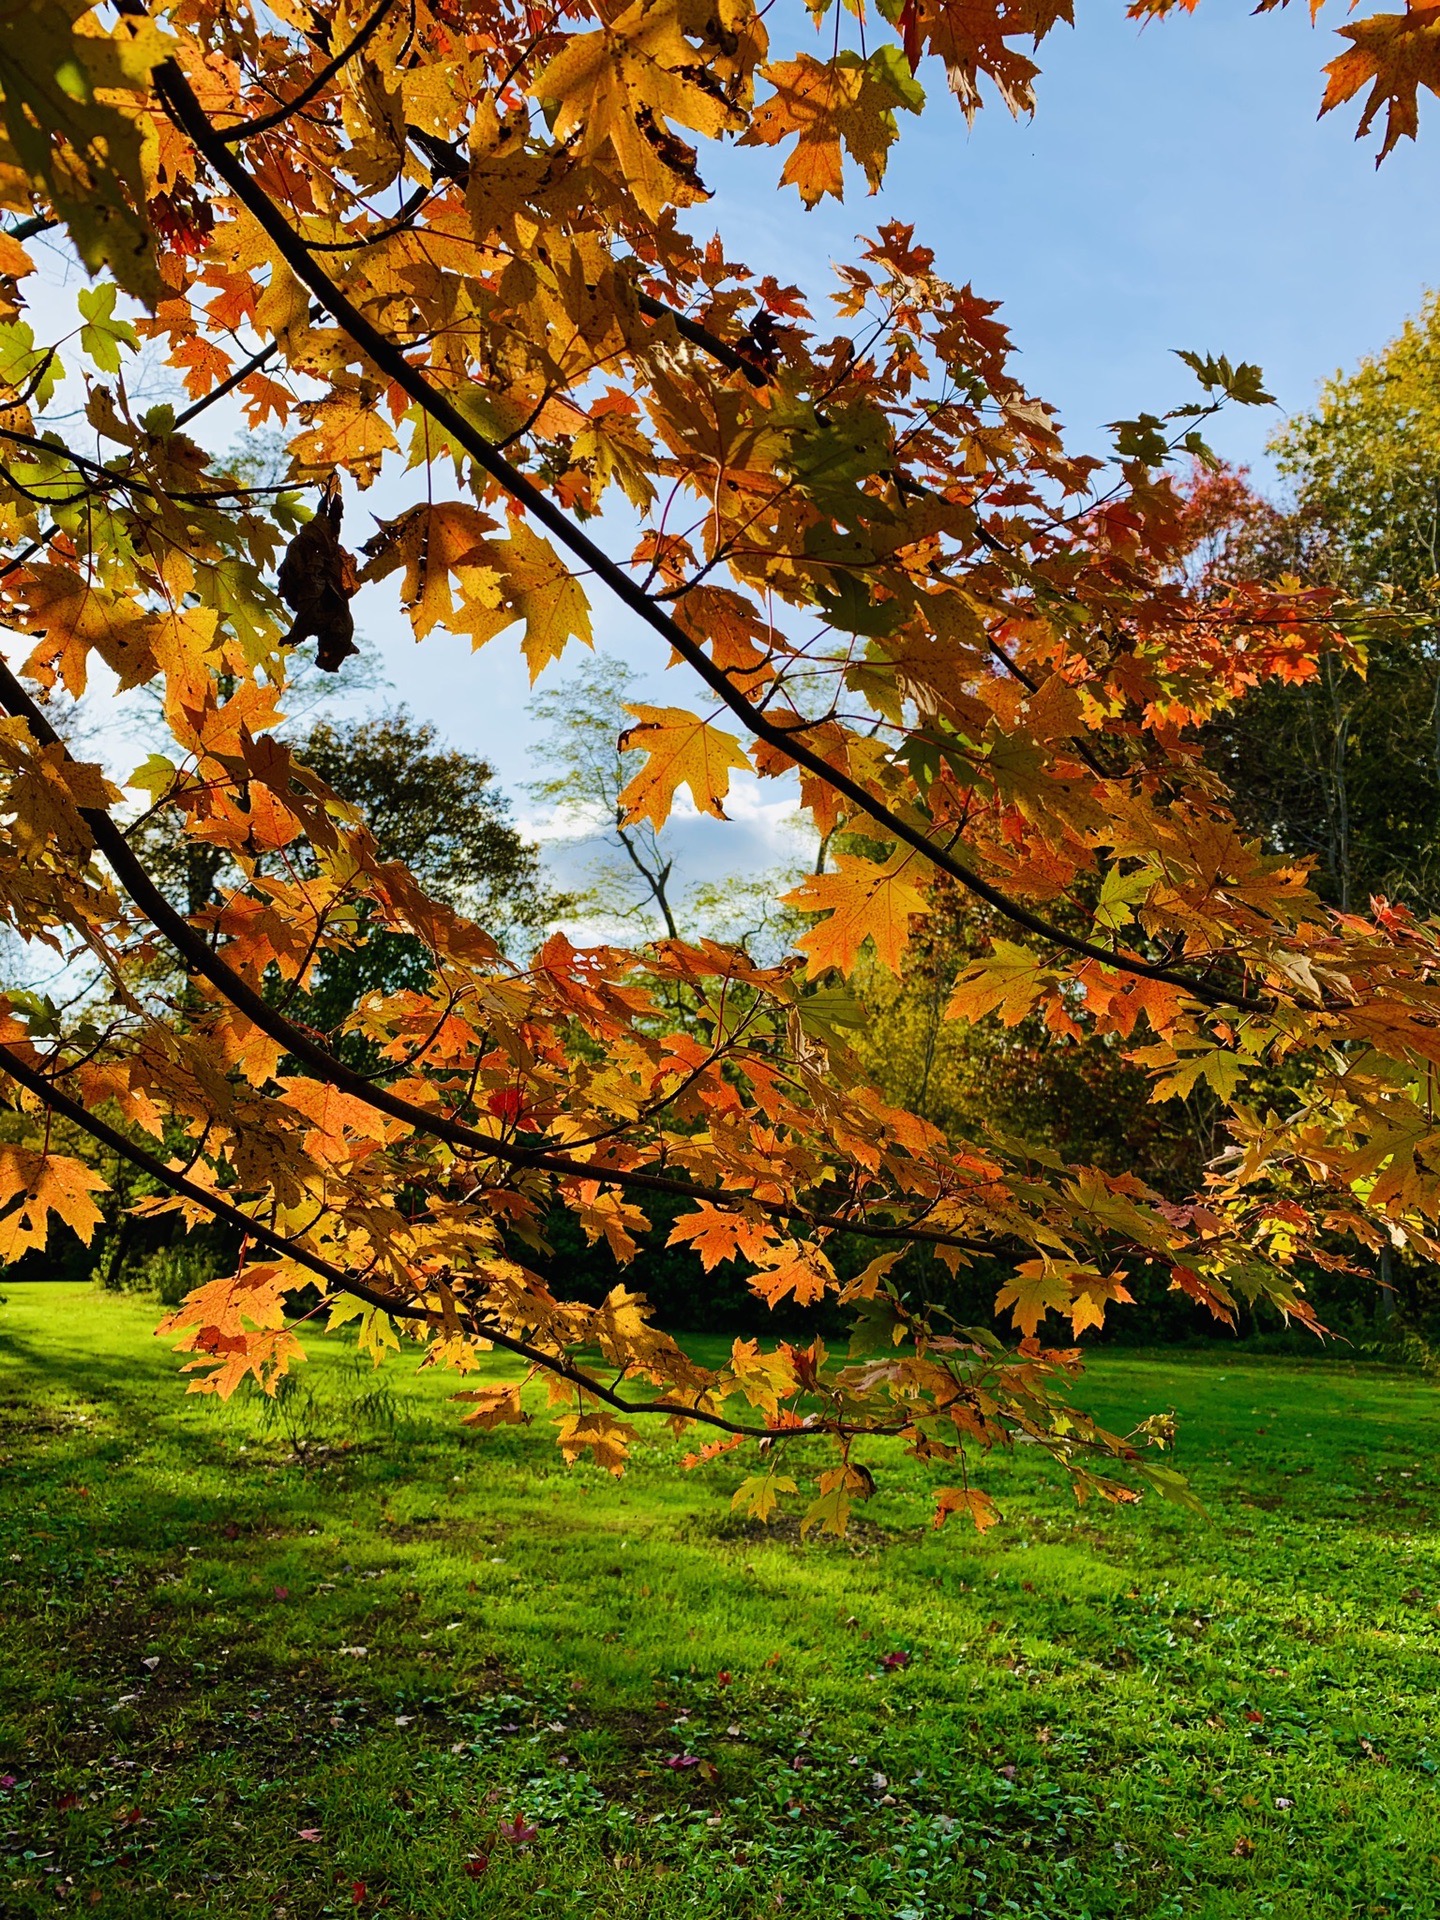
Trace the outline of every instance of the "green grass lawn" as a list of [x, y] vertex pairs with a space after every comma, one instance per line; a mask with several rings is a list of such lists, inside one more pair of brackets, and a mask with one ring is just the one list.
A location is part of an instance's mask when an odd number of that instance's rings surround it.
[[[391, 1361], [392, 1432], [295, 1463], [287, 1437], [246, 1407], [185, 1398], [150, 1303], [63, 1286], [12, 1286], [0, 1314], [0, 1603], [0, 1913], [306, 1915], [690, 1917], [918, 1920], [964, 1914], [1088, 1918], [1440, 1914], [1440, 1464], [1440, 1403], [1429, 1385], [1373, 1366], [1196, 1355], [1102, 1354], [1089, 1380], [1090, 1403], [1115, 1422], [1171, 1405], [1181, 1414], [1180, 1461], [1212, 1513], [1210, 1525], [1172, 1507], [1083, 1511], [1035, 1457], [997, 1460], [984, 1476], [1006, 1520], [982, 1540], [958, 1520], [936, 1535], [919, 1472], [877, 1448], [880, 1491], [849, 1542], [802, 1545], [792, 1521], [768, 1530], [730, 1518], [735, 1458], [683, 1475], [669, 1438], [651, 1439], [621, 1482], [562, 1465], [543, 1421], [483, 1438], [463, 1431], [445, 1397], [458, 1383]], [[314, 1339], [313, 1376], [338, 1417], [354, 1394], [348, 1347]]]

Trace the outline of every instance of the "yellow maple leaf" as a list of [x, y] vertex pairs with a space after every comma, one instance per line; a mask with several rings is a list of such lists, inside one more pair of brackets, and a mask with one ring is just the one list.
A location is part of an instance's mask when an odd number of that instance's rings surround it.
[[682, 205], [707, 195], [695, 171], [695, 155], [668, 127], [673, 120], [709, 138], [739, 127], [742, 117], [718, 88], [700, 83], [705, 63], [685, 33], [676, 7], [636, 0], [598, 31], [573, 35], [533, 83], [534, 97], [554, 104], [553, 135], [590, 159], [613, 158], [615, 177], [652, 219], [669, 203]]
[[866, 938], [872, 940], [877, 958], [890, 972], [898, 974], [910, 933], [911, 917], [929, 913], [930, 905], [916, 883], [922, 870], [918, 858], [903, 848], [882, 865], [857, 856], [837, 856], [836, 871], [808, 876], [801, 886], [782, 896], [783, 903], [806, 912], [827, 914], [827, 918], [807, 932], [797, 944], [808, 954], [808, 976], [812, 978], [834, 968], [848, 975]]
[[997, 1314], [1010, 1309], [1014, 1326], [1028, 1337], [1035, 1334], [1041, 1320], [1052, 1310], [1068, 1314], [1071, 1308], [1072, 1288], [1065, 1273], [1046, 1260], [1038, 1259], [1019, 1264], [1013, 1279], [1000, 1289], [994, 1306]]
[[750, 1404], [760, 1409], [771, 1419], [775, 1417], [781, 1400], [796, 1392], [797, 1378], [793, 1363], [784, 1351], [763, 1352], [756, 1340], [737, 1339], [732, 1342], [730, 1369], [738, 1387]]
[[102, 1177], [77, 1159], [10, 1144], [0, 1145], [0, 1265], [12, 1262], [28, 1251], [45, 1247], [50, 1214], [56, 1214], [87, 1244], [102, 1216], [89, 1195], [107, 1188]]
[[558, 1443], [568, 1464], [573, 1464], [588, 1450], [595, 1463], [617, 1477], [623, 1474], [631, 1445], [638, 1436], [634, 1427], [616, 1419], [605, 1408], [594, 1408], [581, 1413], [567, 1415], [559, 1422]]
[[372, 484], [378, 474], [385, 455], [399, 449], [392, 429], [371, 398], [357, 384], [347, 389], [337, 378], [328, 397], [303, 405], [307, 427], [290, 442], [290, 451], [295, 467], [323, 477], [340, 468], [346, 470], [362, 490]]
[[525, 1424], [531, 1417], [524, 1412], [521, 1402], [521, 1388], [517, 1382], [504, 1385], [484, 1387], [460, 1392], [450, 1397], [457, 1401], [475, 1403], [474, 1410], [463, 1417], [461, 1424], [488, 1431], [502, 1424]]
[[837, 1284], [834, 1269], [825, 1254], [815, 1247], [795, 1242], [787, 1242], [765, 1255], [765, 1266], [750, 1279], [750, 1288], [772, 1308], [791, 1293], [799, 1306], [808, 1306], [823, 1298], [827, 1290]]
[[1111, 1303], [1133, 1304], [1133, 1298], [1119, 1273], [1104, 1275], [1088, 1270], [1071, 1274], [1072, 1299], [1068, 1309], [1074, 1334], [1078, 1335], [1088, 1327], [1103, 1326], [1105, 1306]]
[[381, 1366], [387, 1354], [400, 1350], [400, 1338], [391, 1315], [382, 1309], [353, 1296], [342, 1296], [332, 1304], [325, 1330], [330, 1331], [355, 1319], [359, 1320], [357, 1343], [359, 1350], [370, 1355], [376, 1368]]
[[798, 1488], [794, 1479], [787, 1476], [771, 1473], [748, 1476], [741, 1484], [732, 1499], [731, 1505], [732, 1511], [744, 1510], [749, 1516], [768, 1524], [779, 1503], [781, 1493], [794, 1493]]
[[81, 810], [105, 811], [121, 797], [97, 764], [72, 760], [59, 745], [43, 745], [22, 756], [7, 752], [3, 757], [17, 765], [5, 797], [15, 816], [13, 831], [15, 844], [26, 861], [86, 854], [92, 844], [89, 828], [81, 816]]
[[658, 830], [668, 819], [678, 787], [687, 787], [698, 810], [721, 820], [727, 817], [721, 804], [728, 792], [731, 770], [751, 771], [751, 764], [738, 738], [715, 727], [686, 710], [627, 704], [626, 709], [638, 722], [619, 738], [621, 752], [644, 749], [648, 756], [645, 766], [632, 778], [618, 798], [628, 824], [648, 817]]
[[995, 939], [991, 954], [971, 964], [957, 977], [946, 1012], [947, 1019], [973, 1022], [996, 1010], [1006, 1026], [1013, 1027], [1028, 1015], [1038, 998], [1055, 976], [1034, 953], [1012, 941]]
[[1170, 1047], [1158, 1046], [1141, 1050], [1146, 1057], [1170, 1054], [1174, 1070], [1157, 1078], [1149, 1099], [1156, 1103], [1175, 1098], [1189, 1098], [1198, 1080], [1206, 1081], [1222, 1101], [1230, 1100], [1245, 1077], [1245, 1063], [1227, 1048], [1217, 1047], [1178, 1054]]
[[583, 588], [546, 539], [534, 532], [523, 518], [511, 517], [508, 541], [490, 543], [491, 560], [498, 572], [510, 619], [523, 619], [526, 628], [521, 644], [533, 683], [546, 665], [560, 657], [572, 636], [588, 647], [593, 646], [588, 604]]
[[803, 1537], [815, 1526], [840, 1538], [847, 1532], [850, 1509], [854, 1498], [868, 1499], [874, 1491], [874, 1481], [868, 1470], [846, 1462], [819, 1475], [817, 1496], [801, 1519], [800, 1528]]

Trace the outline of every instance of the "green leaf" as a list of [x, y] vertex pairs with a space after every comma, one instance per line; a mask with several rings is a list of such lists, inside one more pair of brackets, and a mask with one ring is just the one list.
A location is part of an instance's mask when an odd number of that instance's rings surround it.
[[917, 113], [923, 108], [925, 99], [924, 89], [913, 75], [900, 48], [892, 42], [885, 42], [871, 53], [866, 63], [867, 71], [871, 78], [884, 83], [892, 93], [898, 105], [906, 110]]
[[1156, 876], [1144, 868], [1129, 874], [1122, 873], [1118, 868], [1112, 867], [1106, 871], [1093, 921], [1097, 927], [1117, 930], [1135, 919], [1134, 908], [1147, 897]]
[[1192, 430], [1184, 435], [1179, 444], [1181, 450], [1189, 453], [1203, 464], [1210, 471], [1217, 471], [1220, 464], [1218, 457], [1198, 430]]
[[130, 787], [141, 789], [150, 795], [152, 802], [157, 802], [172, 789], [178, 776], [178, 769], [173, 761], [158, 752], [153, 752], [130, 776], [126, 784]]
[[906, 1329], [905, 1323], [896, 1310], [893, 1302], [885, 1294], [876, 1294], [873, 1298], [857, 1300], [854, 1304], [856, 1317], [850, 1333], [848, 1352], [851, 1359], [889, 1350], [901, 1343]]
[[33, 331], [25, 321], [17, 320], [0, 325], [0, 382], [16, 393], [25, 391], [35, 379], [32, 400], [37, 407], [43, 407], [51, 397], [57, 380], [63, 374], [63, 367], [51, 349], [36, 349]]
[[1210, 1516], [1206, 1508], [1193, 1491], [1184, 1476], [1172, 1469], [1137, 1460], [1134, 1464], [1135, 1472], [1161, 1497], [1183, 1507], [1209, 1522]]
[[1204, 389], [1242, 405], [1275, 404], [1274, 396], [1265, 389], [1263, 371], [1256, 363], [1231, 364], [1226, 356], [1201, 356], [1191, 351], [1176, 349], [1176, 354], [1195, 374]]
[[876, 599], [865, 582], [849, 575], [839, 574], [834, 577], [833, 589], [817, 585], [814, 591], [815, 602], [828, 623], [839, 630], [870, 638], [884, 638], [894, 634], [903, 620], [904, 610], [898, 601]]
[[789, 435], [785, 462], [799, 490], [821, 507], [832, 511], [847, 525], [857, 508], [856, 492], [862, 480], [887, 470], [894, 458], [887, 418], [876, 408], [860, 401], [828, 414], [806, 407]]
[[156, 23], [139, 15], [119, 19], [106, 31], [78, 34], [74, 26], [96, 14], [90, 0], [14, 0], [0, 11], [0, 119], [21, 168], [43, 186], [82, 261], [91, 272], [107, 265], [125, 290], [148, 302], [160, 291], [150, 232], [131, 201], [144, 176], [139, 115], [152, 70], [170, 55], [174, 42]]
[[1134, 459], [1151, 466], [1163, 464], [1170, 455], [1169, 444], [1158, 416], [1143, 414], [1132, 420], [1122, 420], [1109, 423], [1109, 430], [1115, 434], [1117, 452], [1122, 459]]
[[24, 988], [10, 988], [5, 996], [12, 1010], [20, 1014], [33, 1038], [51, 1038], [60, 1032], [59, 1011], [49, 995], [42, 996]]
[[808, 1036], [828, 1045], [844, 1045], [844, 1033], [862, 1031], [868, 1023], [868, 1015], [859, 1001], [844, 988], [818, 990], [802, 998], [796, 1009], [802, 1031]]
[[1198, 1079], [1204, 1079], [1223, 1102], [1228, 1102], [1243, 1078], [1244, 1064], [1231, 1052], [1221, 1047], [1194, 1054], [1178, 1062], [1172, 1072], [1158, 1080], [1150, 1095], [1151, 1102], [1157, 1103], [1175, 1097], [1187, 1097], [1193, 1090]]
[[121, 363], [119, 348], [123, 344], [133, 351], [138, 350], [139, 342], [135, 328], [128, 322], [113, 315], [118, 290], [114, 284], [106, 282], [95, 287], [79, 289], [77, 303], [83, 322], [80, 335], [81, 347], [98, 370], [107, 373], [119, 373]]

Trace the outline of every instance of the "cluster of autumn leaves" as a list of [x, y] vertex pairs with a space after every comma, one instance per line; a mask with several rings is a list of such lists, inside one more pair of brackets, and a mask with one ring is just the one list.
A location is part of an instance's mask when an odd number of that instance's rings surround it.
[[[227, 1222], [242, 1251], [173, 1318], [202, 1391], [273, 1383], [302, 1351], [287, 1302], [314, 1284], [377, 1358], [407, 1332], [431, 1363], [470, 1373], [497, 1347], [547, 1380], [565, 1454], [620, 1469], [642, 1413], [748, 1440], [829, 1446], [806, 1523], [838, 1529], [869, 1483], [864, 1437], [894, 1434], [947, 1478], [936, 1511], [993, 1517], [968, 1463], [1020, 1431], [1109, 1498], [1178, 1483], [1145, 1454], [1164, 1426], [1111, 1436], [1068, 1403], [1076, 1351], [1042, 1344], [1048, 1319], [1080, 1335], [1149, 1267], [1223, 1318], [1259, 1298], [1304, 1321], [1306, 1263], [1362, 1268], [1386, 1238], [1429, 1255], [1440, 1198], [1440, 1137], [1431, 1116], [1437, 930], [1383, 904], [1369, 917], [1323, 914], [1297, 865], [1243, 841], [1194, 746], [1199, 725], [1268, 677], [1306, 678], [1337, 636], [1324, 597], [1287, 585], [1186, 586], [1187, 520], [1165, 467], [1219, 405], [1264, 398], [1255, 370], [1189, 355], [1201, 400], [1124, 426], [1113, 468], [1065, 449], [1051, 411], [1016, 381], [994, 305], [945, 281], [910, 228], [884, 225], [826, 296], [756, 277], [685, 213], [707, 196], [700, 140], [772, 145], [804, 201], [842, 190], [848, 156], [874, 184], [933, 54], [968, 111], [990, 86], [1028, 106], [1033, 49], [1063, 8], [930, 0], [827, 18], [810, 51], [773, 59], [778, 18], [744, 0], [647, 0], [595, 9], [486, 0], [96, 9], [43, 3], [4, 22], [0, 246], [0, 614], [25, 645], [0, 676], [0, 895], [8, 925], [86, 984], [64, 1019], [13, 994], [0, 1013], [0, 1070], [25, 1125], [0, 1152], [0, 1258], [43, 1244], [51, 1214], [88, 1238], [101, 1182], [83, 1136], [145, 1172], [151, 1210]], [[635, 707], [627, 814], [663, 825], [680, 790], [719, 819], [736, 775], [793, 783], [827, 854], [790, 903], [812, 918], [797, 957], [773, 968], [711, 943], [578, 950], [561, 934], [517, 957], [381, 857], [357, 812], [293, 756], [280, 731], [297, 647], [340, 666], [358, 585], [391, 594], [416, 635], [517, 636], [533, 676], [591, 633], [591, 602], [610, 595], [688, 686], [679, 705]], [[948, 1015], [1110, 1035], [1155, 1072], [1157, 1099], [1203, 1089], [1228, 1110], [1232, 1149], [1201, 1194], [1181, 1197], [1024, 1149], [951, 1140], [867, 1086], [826, 1008], [863, 951], [896, 973], [941, 881], [982, 901], [999, 933], [958, 976]], [[657, 1193], [684, 1204], [670, 1236], [706, 1271], [739, 1258], [761, 1302], [838, 1303], [858, 1316], [852, 1354], [740, 1340], [722, 1369], [696, 1365], [622, 1281], [599, 1308], [558, 1299], [530, 1265], [557, 1206], [629, 1263]], [[285, 1010], [328, 950], [356, 940], [364, 920], [424, 943], [428, 985], [364, 999], [342, 1035], [313, 1033]], [[100, 661], [121, 689], [152, 688], [169, 736], [121, 792], [55, 732], [56, 698], [83, 694]], [[153, 884], [126, 836], [137, 798], [225, 857], [224, 898], [188, 917]], [[998, 1258], [1018, 1349], [930, 1310], [915, 1279], [913, 1248], [950, 1264]], [[55, 226], [97, 279], [63, 339], [38, 341], [27, 318], [28, 238]], [[1335, 98], [1371, 79], [1402, 132], [1433, 27], [1413, 9], [1384, 45], [1361, 23]], [[289, 473], [258, 485], [213, 451], [222, 406], [287, 437]], [[410, 473], [414, 500], [351, 554], [338, 504], [389, 469]], [[795, 1448], [773, 1444], [741, 1494], [761, 1514], [794, 1484]], [[172, 367], [185, 404], [140, 402], [129, 370], [142, 349]], [[478, 1426], [525, 1417], [517, 1385], [466, 1388]], [[57, 396], [83, 410], [93, 454], [45, 419]]]

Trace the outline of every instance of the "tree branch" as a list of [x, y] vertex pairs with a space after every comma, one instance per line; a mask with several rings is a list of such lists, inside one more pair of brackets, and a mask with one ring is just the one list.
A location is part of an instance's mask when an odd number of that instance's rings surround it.
[[329, 82], [369, 41], [393, 6], [395, 0], [380, 0], [380, 4], [349, 44], [321, 68], [293, 99], [269, 113], [247, 122], [216, 132], [216, 138], [227, 144], [238, 144], [270, 130], [303, 109], [320, 93]]
[[[862, 1222], [792, 1204], [763, 1201], [744, 1192], [705, 1187], [642, 1169], [600, 1165], [556, 1152], [519, 1146], [406, 1100], [354, 1070], [323, 1047], [308, 1030], [291, 1022], [228, 964], [170, 903], [149, 875], [108, 813], [95, 807], [77, 809], [101, 853], [134, 903], [174, 948], [189, 969], [209, 981], [225, 999], [321, 1079], [418, 1132], [514, 1166], [551, 1173], [559, 1177], [670, 1195], [700, 1203], [751, 1207], [768, 1218], [877, 1239], [917, 1240], [973, 1252], [990, 1251], [988, 1246], [958, 1235], [902, 1224]], [[63, 741], [5, 663], [0, 658], [0, 707], [25, 721], [38, 742], [64, 748]], [[886, 1198], [874, 1204], [891, 1208], [899, 1203]]]
[[272, 339], [265, 347], [236, 369], [212, 390], [176, 416], [173, 427], [178, 431], [201, 413], [230, 393], [252, 374], [264, 366], [278, 352], [279, 342]]
[[[394, 1316], [443, 1327], [445, 1315], [416, 1301], [403, 1301], [324, 1259], [186, 1177], [59, 1090], [50, 1078], [19, 1059], [8, 1047], [0, 1046], [0, 1070], [31, 1092], [52, 1112], [58, 1113], [171, 1192], [205, 1208], [214, 1218], [236, 1228], [251, 1242], [315, 1275], [329, 1290], [349, 1295]], [[712, 1412], [672, 1400], [628, 1401], [563, 1358], [509, 1333], [467, 1308], [463, 1316], [471, 1334], [566, 1380], [621, 1413], [686, 1419], [754, 1440], [820, 1437], [835, 1430], [820, 1418], [806, 1426], [757, 1427], [739, 1423]], [[893, 1435], [903, 1431], [906, 1421], [859, 1426], [845, 1422], [846, 1434]]]

